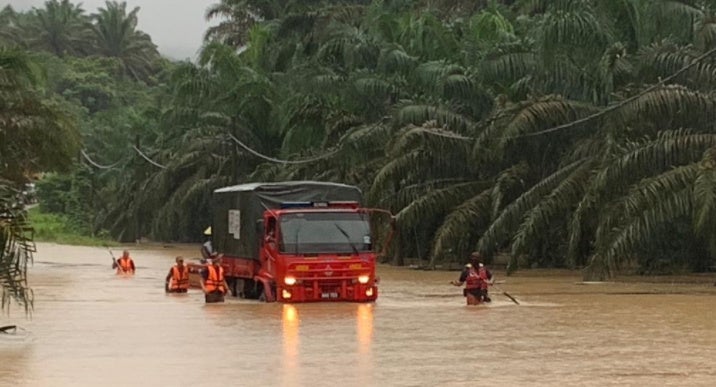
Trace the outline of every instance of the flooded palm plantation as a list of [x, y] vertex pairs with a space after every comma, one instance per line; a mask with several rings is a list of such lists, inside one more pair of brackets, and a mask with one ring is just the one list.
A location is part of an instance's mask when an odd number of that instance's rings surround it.
[[473, 386], [485, 383], [501, 385], [664, 385], [679, 386], [712, 385], [716, 374], [711, 362], [716, 356], [716, 290], [710, 277], [696, 284], [682, 284], [676, 277], [652, 282], [622, 282], [611, 284], [583, 284], [576, 273], [552, 272], [524, 272], [508, 278], [498, 272], [499, 286], [520, 300], [518, 306], [494, 289], [492, 305], [466, 308], [459, 290], [447, 283], [458, 276], [456, 272], [426, 272], [380, 266], [380, 296], [375, 304], [330, 303], [298, 304], [263, 303], [229, 298], [225, 304], [205, 305], [201, 292], [194, 290], [182, 295], [166, 295], [162, 283], [176, 255], [196, 256], [196, 248], [130, 249], [138, 269], [135, 278], [120, 278], [110, 269], [111, 259], [106, 249], [39, 244], [30, 280], [35, 296], [35, 308], [29, 320], [15, 307], [0, 325], [19, 324], [26, 335], [20, 340], [0, 339], [0, 385], [26, 386], [145, 385], [169, 384], [187, 386], [216, 384], [290, 386], [381, 386]]

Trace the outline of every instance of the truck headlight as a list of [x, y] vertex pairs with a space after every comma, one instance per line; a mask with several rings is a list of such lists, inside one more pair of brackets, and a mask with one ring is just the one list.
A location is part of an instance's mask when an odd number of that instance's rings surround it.
[[296, 279], [295, 277], [287, 276], [286, 278], [285, 276], [284, 282], [286, 285], [291, 286], [295, 284], [296, 283]]
[[358, 277], [358, 282], [361, 284], [367, 284], [369, 281], [370, 277], [367, 275], [362, 275]]

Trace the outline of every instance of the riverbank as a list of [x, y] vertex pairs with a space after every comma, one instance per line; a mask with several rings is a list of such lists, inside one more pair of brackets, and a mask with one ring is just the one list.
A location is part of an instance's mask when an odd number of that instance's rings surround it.
[[42, 212], [39, 206], [33, 206], [28, 209], [28, 216], [34, 231], [34, 240], [37, 242], [49, 242], [67, 245], [82, 246], [120, 246], [117, 242], [113, 241], [109, 236], [97, 236], [93, 237], [85, 235], [64, 216], [60, 215]]

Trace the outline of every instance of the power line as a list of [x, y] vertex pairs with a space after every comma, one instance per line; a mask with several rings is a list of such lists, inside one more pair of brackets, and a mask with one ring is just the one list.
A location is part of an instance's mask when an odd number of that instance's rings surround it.
[[677, 77], [711, 55], [716, 52], [716, 48], [710, 50], [698, 57], [692, 62], [674, 73], [645, 89], [639, 93], [616, 104], [606, 108], [601, 111], [580, 119], [547, 129], [535, 132], [518, 135], [510, 137], [503, 137], [503, 139], [509, 139], [536, 136], [549, 133], [568, 128], [587, 122], [616, 110], [633, 101], [652, 91]]
[[83, 148], [81, 151], [82, 156], [92, 165], [97, 168], [102, 169], [111, 169], [116, 167], [122, 160], [120, 160], [110, 165], [101, 165], [92, 160], [85, 151]]
[[[629, 103], [662, 86], [680, 75], [711, 55], [716, 52], [716, 48], [714, 48], [696, 58], [690, 63], [669, 76], [643, 90], [639, 93], [620, 102], [588, 116], [580, 119], [539, 131], [512, 136], [505, 136], [501, 138], [504, 140], [536, 136], [540, 135], [550, 133], [569, 128], [585, 123], [619, 109]], [[432, 135], [462, 140], [476, 140], [476, 138], [450, 134], [440, 131], [425, 129], [422, 131]], [[496, 120], [491, 118], [490, 123]]]
[[133, 145], [133, 148], [140, 156], [153, 165], [158, 167], [162, 169], [166, 169], [167, 167], [156, 162], [151, 159], [142, 152], [137, 146]]
[[249, 147], [245, 144], [239, 140], [232, 134], [228, 133], [228, 136], [235, 142], [247, 151], [252, 154], [260, 158], [273, 162], [285, 164], [301, 164], [314, 162], [322, 159], [327, 158], [337, 153], [341, 149], [335, 149], [332, 151], [312, 158], [297, 160], [285, 160], [279, 159], [264, 155], [253, 149]]

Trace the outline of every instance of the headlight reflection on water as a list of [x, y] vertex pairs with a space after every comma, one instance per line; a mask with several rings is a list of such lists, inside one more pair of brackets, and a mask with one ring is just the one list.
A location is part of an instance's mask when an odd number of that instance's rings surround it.
[[358, 349], [360, 354], [365, 354], [370, 352], [373, 334], [373, 304], [359, 304], [356, 312]]
[[283, 336], [283, 341], [284, 355], [289, 365], [295, 365], [297, 360], [299, 340], [299, 318], [297, 309], [294, 305], [284, 304], [282, 312]]
[[[301, 374], [311, 370], [301, 370], [301, 356], [307, 356], [312, 361], [321, 354], [313, 353], [315, 346], [327, 346], [327, 353], [336, 350], [335, 346], [339, 346], [341, 354], [351, 361], [350, 373], [355, 380], [370, 385], [372, 381], [373, 363], [371, 348], [374, 334], [374, 304], [348, 304], [339, 303], [332, 305], [304, 305], [282, 304], [282, 329], [283, 363], [281, 379], [283, 385], [301, 385]], [[338, 333], [332, 332], [324, 338], [320, 335], [311, 337], [308, 349], [301, 349], [301, 327], [303, 323], [303, 336], [308, 335], [325, 325], [330, 326], [336, 324], [341, 327]]]

